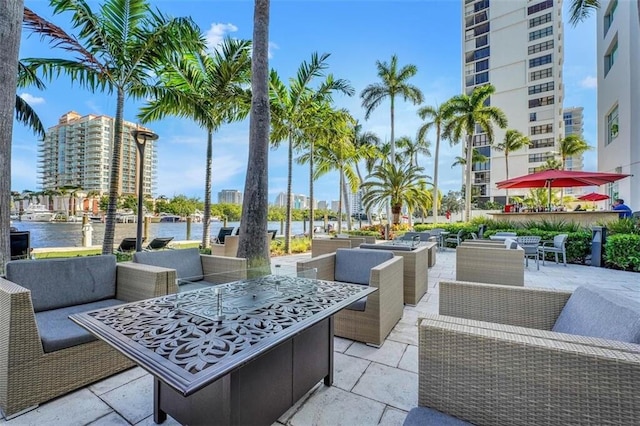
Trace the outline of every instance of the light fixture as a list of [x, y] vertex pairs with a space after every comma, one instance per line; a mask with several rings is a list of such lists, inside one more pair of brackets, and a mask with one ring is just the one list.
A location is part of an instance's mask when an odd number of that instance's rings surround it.
[[138, 201], [137, 222], [136, 245], [136, 251], [139, 252], [142, 250], [142, 237], [143, 215], [143, 188], [144, 166], [144, 155], [146, 142], [149, 141], [157, 140], [159, 136], [151, 131], [139, 129], [133, 129], [131, 133], [136, 143], [138, 151], [139, 164], [138, 183]]

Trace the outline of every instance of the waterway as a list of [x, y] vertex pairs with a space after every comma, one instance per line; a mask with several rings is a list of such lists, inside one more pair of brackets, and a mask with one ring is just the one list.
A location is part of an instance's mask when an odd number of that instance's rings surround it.
[[[29, 222], [13, 221], [12, 226], [21, 231], [30, 231], [30, 243], [32, 248], [63, 247], [82, 247], [82, 223]], [[192, 223], [190, 235], [187, 234], [187, 222], [169, 223], [149, 223], [148, 238], [147, 242], [156, 237], [174, 237], [175, 241], [189, 240], [202, 241], [202, 223]], [[135, 237], [137, 227], [136, 223], [116, 223], [114, 243], [116, 247], [124, 237]], [[92, 223], [92, 245], [102, 245], [105, 225], [101, 223]], [[292, 222], [291, 235], [298, 235], [308, 231], [304, 226], [303, 222]], [[210, 229], [212, 240], [218, 235], [219, 229], [223, 226], [223, 222], [212, 222]], [[277, 235], [284, 233], [280, 222], [268, 222], [268, 229], [277, 229]], [[228, 227], [238, 227], [240, 222], [227, 222]], [[317, 221], [316, 226], [323, 226], [323, 221]]]

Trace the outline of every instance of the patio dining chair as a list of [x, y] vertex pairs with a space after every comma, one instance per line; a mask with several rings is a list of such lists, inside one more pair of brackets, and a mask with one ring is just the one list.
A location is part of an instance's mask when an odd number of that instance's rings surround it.
[[521, 246], [524, 250], [525, 265], [528, 267], [528, 262], [529, 258], [535, 258], [536, 262], [537, 269], [539, 270], [539, 254], [538, 249], [541, 238], [540, 236], [521, 236], [516, 239], [519, 246]]
[[543, 243], [538, 249], [538, 253], [540, 253], [542, 257], [543, 265], [545, 265], [545, 257], [547, 253], [553, 253], [555, 256], [555, 262], [558, 263], [558, 254], [562, 254], [563, 262], [564, 266], [567, 267], [566, 258], [566, 242], [568, 238], [568, 234], [558, 234], [552, 239], [554, 240], [543, 241]]
[[455, 245], [453, 246], [457, 246], [461, 244], [462, 240], [462, 236], [463, 236], [465, 232], [464, 230], [460, 230], [455, 235], [448, 237], [444, 240], [444, 242], [445, 248], [447, 243], [450, 243]]

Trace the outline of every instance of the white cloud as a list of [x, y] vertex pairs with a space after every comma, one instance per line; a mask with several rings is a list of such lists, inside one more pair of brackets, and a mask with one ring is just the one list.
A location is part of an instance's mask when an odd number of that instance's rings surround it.
[[25, 101], [32, 106], [36, 105], [43, 104], [45, 103], [45, 99], [42, 97], [37, 97], [32, 95], [28, 93], [23, 93], [19, 95]]
[[221, 44], [225, 37], [229, 33], [238, 31], [238, 27], [230, 23], [225, 24], [221, 23], [212, 23], [210, 29], [205, 33], [206, 43], [209, 50], [215, 50], [217, 46]]
[[268, 57], [270, 60], [273, 56], [273, 51], [279, 49], [279, 47], [276, 43], [272, 42], [269, 42], [268, 45]]
[[586, 77], [580, 81], [580, 86], [583, 88], [592, 89], [597, 88], [597, 77], [589, 76]]

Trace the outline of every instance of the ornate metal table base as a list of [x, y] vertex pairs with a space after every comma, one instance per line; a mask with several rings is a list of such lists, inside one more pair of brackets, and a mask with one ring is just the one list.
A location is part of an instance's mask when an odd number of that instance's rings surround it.
[[159, 423], [165, 422], [168, 413], [181, 424], [262, 425], [271, 425], [298, 400], [321, 380], [329, 387], [333, 381], [333, 317], [329, 317], [299, 334], [292, 337], [251, 361], [189, 396], [184, 396], [157, 378], [154, 383], [154, 422]]

